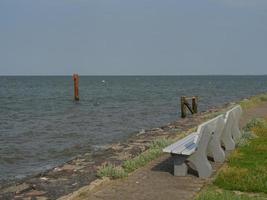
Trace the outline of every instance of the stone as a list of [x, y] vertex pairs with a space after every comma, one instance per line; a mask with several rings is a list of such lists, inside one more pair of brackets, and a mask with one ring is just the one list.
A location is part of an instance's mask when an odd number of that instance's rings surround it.
[[70, 172], [74, 171], [76, 168], [76, 166], [74, 165], [67, 164], [65, 165], [60, 169], [64, 171]]
[[16, 185], [14, 185], [4, 189], [3, 191], [2, 189], [2, 193], [17, 193], [17, 194], [31, 187], [27, 184], [25, 183], [22, 184]]
[[41, 177], [40, 180], [45, 181], [49, 180], [48, 179], [47, 177]]
[[34, 190], [33, 190], [29, 191], [29, 192], [25, 194], [25, 196], [30, 197], [41, 196], [47, 193], [43, 191]]
[[39, 196], [41, 197], [36, 197], [36, 200], [48, 200], [48, 198], [43, 196]]

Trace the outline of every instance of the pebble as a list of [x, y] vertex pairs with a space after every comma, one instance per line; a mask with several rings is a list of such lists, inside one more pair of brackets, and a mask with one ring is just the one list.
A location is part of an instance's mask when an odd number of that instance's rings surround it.
[[40, 179], [44, 181], [47, 181], [49, 179], [46, 177], [41, 177]]
[[57, 167], [52, 170], [56, 172], [62, 171], [62, 169], [61, 169]]
[[2, 193], [17, 193], [17, 194], [23, 191], [24, 190], [28, 189], [30, 186], [28, 184], [24, 183], [23, 184], [11, 186], [3, 190], [2, 189]]
[[24, 195], [29, 197], [30, 195], [30, 197], [41, 196], [47, 193], [43, 191], [33, 190], [29, 192]]

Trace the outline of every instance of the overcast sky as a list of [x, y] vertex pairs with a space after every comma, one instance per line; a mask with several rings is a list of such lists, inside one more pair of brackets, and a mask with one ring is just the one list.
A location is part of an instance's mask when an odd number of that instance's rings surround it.
[[232, 74], [267, 74], [267, 0], [0, 0], [0, 75], [68, 75], [76, 72], [83, 75], [175, 75]]

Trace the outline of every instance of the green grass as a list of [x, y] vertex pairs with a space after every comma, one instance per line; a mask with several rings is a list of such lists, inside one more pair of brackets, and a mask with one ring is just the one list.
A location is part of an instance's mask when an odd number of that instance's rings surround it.
[[122, 167], [116, 166], [115, 165], [108, 163], [106, 163], [100, 167], [97, 172], [97, 176], [102, 178], [103, 177], [108, 177], [114, 179], [121, 178], [123, 178], [129, 175], [121, 168]]
[[146, 165], [149, 162], [153, 160], [158, 157], [162, 154], [162, 149], [150, 149], [143, 153], [132, 159], [128, 160], [125, 161], [122, 166], [127, 173], [133, 172], [135, 170]]
[[217, 188], [213, 186], [210, 186], [202, 191], [201, 193], [197, 198], [197, 200], [266, 200], [267, 196], [263, 194], [247, 194], [225, 190], [222, 190]]
[[149, 162], [159, 157], [162, 153], [162, 149], [172, 143], [172, 141], [170, 140], [164, 139], [160, 139], [151, 143], [149, 149], [136, 157], [132, 159], [128, 160], [125, 161], [122, 166], [125, 171], [125, 172], [129, 173], [134, 171], [139, 168], [144, 166]]
[[262, 192], [267, 193], [267, 122], [262, 120], [256, 119], [258, 120], [253, 119], [246, 127], [246, 129], [252, 131], [258, 138], [251, 139], [248, 145], [241, 146], [231, 155], [228, 162], [228, 166], [223, 168], [218, 175], [214, 183], [221, 188], [232, 190], [237, 190], [249, 192]]
[[243, 100], [238, 103], [242, 106], [243, 109], [247, 109], [258, 105], [259, 104], [263, 102], [266, 102], [267, 100], [267, 93], [265, 93], [263, 94], [254, 96], [249, 99]]
[[243, 131], [242, 136], [238, 141], [236, 145], [238, 146], [236, 147], [243, 147], [249, 145], [249, 144], [252, 138], [253, 139], [259, 137], [256, 135], [251, 131]]
[[104, 177], [108, 177], [114, 179], [127, 177], [129, 172], [130, 173], [134, 171], [139, 168], [144, 166], [151, 161], [159, 157], [162, 153], [162, 149], [172, 143], [172, 140], [163, 139], [159, 139], [154, 141], [150, 144], [150, 145], [148, 150], [142, 153], [134, 158], [124, 161], [122, 167], [116, 166], [112, 164], [108, 163], [109, 164], [105, 164], [99, 168], [97, 172], [97, 176], [101, 178]]
[[236, 200], [248, 200], [257, 199], [255, 200], [267, 199], [267, 120], [257, 118], [252, 120], [248, 123], [244, 129], [245, 133], [244, 132], [241, 144], [229, 157], [227, 165], [222, 168], [219, 172], [217, 176], [212, 185], [203, 190], [200, 194], [196, 199], [199, 200], [210, 200], [214, 199], [219, 200]]
[[253, 128], [267, 128], [267, 124], [265, 120], [266, 119], [260, 118], [255, 118], [253, 119], [249, 122], [248, 122], [244, 128], [244, 131], [253, 131]]

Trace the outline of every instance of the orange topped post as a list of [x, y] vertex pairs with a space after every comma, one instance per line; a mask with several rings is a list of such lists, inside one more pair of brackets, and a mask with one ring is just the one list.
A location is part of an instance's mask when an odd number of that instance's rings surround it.
[[78, 74], [73, 74], [74, 86], [74, 100], [79, 101], [79, 78]]

